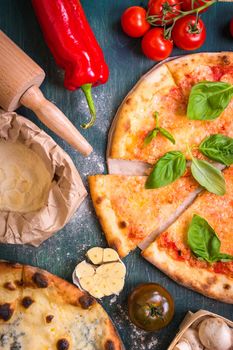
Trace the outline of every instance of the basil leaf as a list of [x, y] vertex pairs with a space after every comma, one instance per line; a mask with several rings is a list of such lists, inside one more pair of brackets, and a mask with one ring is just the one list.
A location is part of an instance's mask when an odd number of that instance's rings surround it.
[[233, 85], [223, 82], [211, 82], [205, 81], [197, 84], [193, 86], [190, 94], [188, 104], [187, 111], [187, 115], [189, 119], [194, 120], [212, 120], [218, 118], [228, 105], [233, 95]]
[[194, 215], [188, 231], [188, 244], [192, 251], [196, 256], [205, 260], [209, 262], [213, 262], [218, 255], [220, 250], [221, 243], [213, 228], [211, 227], [205, 219], [197, 215]]
[[190, 224], [188, 232], [188, 244], [192, 251], [199, 259], [203, 259], [211, 263], [218, 261], [228, 262], [233, 260], [233, 256], [228, 254], [220, 253], [220, 249], [221, 243], [217, 235], [214, 230], [209, 224], [206, 220], [198, 215], [194, 215]]
[[229, 166], [233, 164], [233, 138], [231, 138], [227, 136], [219, 134], [215, 134], [208, 137], [203, 140], [199, 147], [199, 151], [206, 156], [211, 159]]
[[144, 144], [147, 145], [152, 141], [152, 139], [156, 137], [159, 131], [158, 132], [158, 128], [156, 128], [154, 129], [148, 133], [148, 134], [144, 140]]
[[226, 192], [226, 188], [225, 179], [223, 175], [220, 170], [216, 168], [208, 162], [192, 157], [191, 171], [193, 176], [199, 184], [210, 192], [215, 194], [218, 195], [224, 195]]
[[175, 144], [175, 140], [172, 134], [167, 131], [166, 129], [159, 127], [158, 129], [160, 133], [174, 144]]
[[154, 112], [154, 116], [156, 124], [156, 126], [153, 130], [149, 132], [144, 140], [144, 145], [148, 145], [157, 135], [160, 131], [160, 133], [174, 144], [175, 144], [175, 140], [174, 138], [166, 129], [159, 127], [158, 112]]
[[148, 189], [159, 188], [167, 185], [173, 182], [184, 174], [186, 169], [186, 160], [184, 155], [179, 151], [170, 151], [172, 152], [167, 152], [164, 156], [159, 159], [155, 165], [151, 173], [147, 179], [145, 186]]
[[220, 253], [219, 253], [217, 257], [219, 261], [220, 260], [223, 262], [228, 262], [233, 260], [233, 256], [228, 254]]

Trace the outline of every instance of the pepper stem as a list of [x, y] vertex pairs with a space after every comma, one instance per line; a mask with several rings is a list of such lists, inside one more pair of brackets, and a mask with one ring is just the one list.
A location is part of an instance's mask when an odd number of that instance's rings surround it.
[[81, 88], [85, 95], [87, 103], [88, 103], [89, 111], [90, 109], [91, 118], [89, 122], [85, 124], [82, 124], [81, 127], [85, 129], [89, 128], [89, 127], [93, 126], [94, 123], [96, 119], [96, 112], [94, 103], [92, 95], [92, 90], [91, 92], [92, 84], [90, 83], [89, 83], [82, 85]]

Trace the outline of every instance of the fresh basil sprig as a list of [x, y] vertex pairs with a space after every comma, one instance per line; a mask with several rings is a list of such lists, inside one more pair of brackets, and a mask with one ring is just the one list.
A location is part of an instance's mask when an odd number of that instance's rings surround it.
[[224, 254], [220, 253], [221, 243], [216, 233], [206, 220], [198, 215], [194, 215], [190, 224], [188, 232], [188, 244], [192, 251], [197, 257], [205, 260], [210, 263], [221, 261], [227, 262], [233, 260], [233, 255]]
[[229, 166], [233, 164], [233, 138], [220, 134], [215, 134], [205, 138], [199, 146], [199, 151], [203, 154], [209, 158], [213, 160]]
[[151, 173], [147, 179], [145, 186], [147, 189], [151, 189], [158, 188], [165, 186], [173, 182], [184, 174], [186, 169], [186, 160], [184, 155], [179, 151], [169, 151], [162, 157], [158, 160], [153, 169]]
[[192, 120], [212, 120], [217, 118], [223, 112], [230, 102], [233, 95], [233, 85], [223, 82], [213, 82], [205, 81], [197, 84], [192, 87], [188, 102], [187, 113], [188, 118]]
[[225, 179], [221, 171], [206, 161], [197, 159], [198, 158], [193, 157], [193, 156], [189, 148], [188, 148], [192, 161], [191, 166], [191, 170], [192, 174], [195, 179], [199, 184], [210, 192], [215, 194], [218, 195], [224, 195], [226, 192], [226, 186]]
[[158, 118], [158, 112], [156, 112], [155, 111], [154, 116], [156, 120], [156, 126], [153, 130], [149, 132], [144, 140], [144, 144], [147, 145], [156, 137], [158, 133], [160, 133], [170, 141], [174, 144], [175, 144], [175, 140], [172, 134], [170, 133], [165, 129], [161, 127], [159, 127]]

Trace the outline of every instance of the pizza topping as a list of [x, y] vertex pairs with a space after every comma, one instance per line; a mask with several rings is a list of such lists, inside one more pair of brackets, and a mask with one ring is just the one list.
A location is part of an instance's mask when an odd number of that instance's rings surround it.
[[135, 325], [144, 330], [149, 331], [153, 331], [158, 330], [164, 327], [169, 324], [173, 317], [174, 313], [174, 302], [171, 296], [167, 290], [161, 286], [152, 282], [147, 284], [143, 284], [136, 287], [130, 295], [128, 300], [129, 316], [131, 320]]
[[190, 155], [192, 161], [191, 164], [191, 172], [196, 181], [203, 187], [210, 192], [219, 195], [223, 196], [226, 192], [226, 184], [225, 179], [221, 171], [211, 164], [209, 162], [193, 157], [192, 153], [189, 147], [188, 146], [188, 151]]
[[84, 295], [80, 297], [79, 298], [79, 302], [82, 308], [85, 309], [89, 309], [95, 302], [95, 301], [92, 297], [87, 294]]
[[220, 134], [216, 134], [208, 137], [203, 140], [198, 149], [203, 154], [209, 158], [213, 160], [221, 163], [227, 166], [229, 166], [233, 164], [233, 138]]
[[11, 291], [15, 291], [16, 289], [16, 287], [14, 283], [12, 282], [7, 282], [4, 284], [4, 288], [5, 288]]
[[188, 102], [187, 113], [188, 118], [192, 120], [212, 120], [217, 118], [226, 109], [230, 102], [233, 95], [233, 85], [223, 82], [200, 82], [192, 87]]
[[82, 289], [86, 291], [96, 298], [100, 298], [114, 294], [119, 294], [124, 287], [124, 283], [126, 271], [125, 265], [123, 263], [120, 259], [118, 253], [114, 249], [110, 248], [104, 248], [96, 247], [91, 249], [87, 252], [87, 256], [95, 265], [90, 264], [85, 261], [83, 261], [77, 265], [75, 270], [73, 274], [73, 282], [77, 285]]
[[208, 223], [206, 220], [198, 215], [194, 215], [188, 231], [188, 244], [192, 251], [197, 257], [205, 260], [210, 263], [218, 261], [223, 261], [225, 262], [233, 260], [233, 256], [232, 255], [220, 253], [221, 242], [214, 230]]
[[47, 315], [46, 318], [46, 323], [51, 323], [54, 317], [54, 315]]
[[25, 306], [23, 307], [27, 309], [28, 308], [32, 305], [33, 302], [34, 304], [34, 300], [32, 300], [32, 298], [28, 296], [24, 297], [22, 300], [22, 305]]
[[57, 349], [60, 350], [68, 350], [69, 348], [69, 343], [67, 339], [63, 338], [63, 339], [58, 340], [57, 345]]
[[162, 157], [158, 160], [153, 169], [146, 182], [145, 187], [149, 189], [159, 188], [165, 186], [173, 182], [183, 175], [184, 175], [186, 168], [186, 160], [184, 155], [179, 151], [169, 151]]
[[4, 303], [6, 304], [0, 304], [0, 319], [5, 320], [3, 321], [7, 321], [12, 317], [14, 310], [10, 307], [12, 306], [8, 303]]
[[115, 350], [115, 346], [113, 342], [111, 340], [107, 340], [105, 344], [105, 350]]
[[174, 144], [175, 144], [175, 140], [172, 134], [170, 133], [165, 129], [161, 127], [159, 127], [158, 116], [158, 112], [155, 112], [154, 115], [156, 122], [156, 126], [153, 130], [149, 132], [144, 140], [144, 144], [147, 145], [155, 138], [158, 134], [159, 133], [169, 140], [171, 142]]
[[36, 284], [38, 288], [47, 288], [48, 286], [48, 281], [46, 277], [42, 273], [36, 272], [33, 276], [32, 278], [34, 283]]

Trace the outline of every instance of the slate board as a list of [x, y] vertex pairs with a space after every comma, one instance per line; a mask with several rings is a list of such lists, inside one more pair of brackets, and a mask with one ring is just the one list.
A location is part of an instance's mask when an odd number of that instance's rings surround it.
[[[127, 350], [147, 350], [154, 349], [165, 350], [175, 335], [179, 325], [188, 310], [196, 311], [200, 308], [215, 312], [233, 320], [233, 306], [211, 300], [178, 285], [141, 258], [139, 249], [123, 260], [127, 266], [127, 276], [125, 289], [118, 298], [105, 298], [102, 303], [114, 321], [123, 340]], [[140, 49], [140, 40], [130, 39], [122, 33], [119, 23], [120, 16], [124, 9], [132, 5], [145, 5], [147, 1], [125, 0], [102, 0], [96, 1], [82, 0], [85, 11], [93, 29], [104, 51], [111, 72], [109, 81], [106, 85], [95, 88], [94, 97], [98, 113], [97, 124], [90, 130], [82, 132], [93, 146], [95, 151], [90, 157], [84, 158], [77, 153], [43, 126], [30, 111], [22, 108], [18, 112], [30, 119], [50, 134], [64, 150], [69, 153], [80, 172], [84, 182], [87, 187], [87, 175], [106, 172], [105, 153], [108, 129], [118, 106], [126, 94], [143, 74], [155, 64], [142, 56]], [[63, 110], [77, 127], [88, 117], [88, 110], [81, 91], [67, 92], [62, 85], [63, 74], [56, 66], [44, 42], [29, 0], [0, 0], [0, 28], [4, 31], [37, 62], [43, 67], [47, 74], [47, 78], [42, 87], [43, 92]], [[89, 197], [73, 217], [66, 227], [38, 248], [33, 248], [28, 246], [0, 245], [0, 259], [7, 259], [38, 266], [69, 280], [76, 263], [83, 259], [85, 251], [90, 247], [97, 245], [106, 246], [106, 242], [102, 234]], [[173, 321], [167, 328], [157, 333], [148, 334], [138, 330], [130, 324], [127, 319], [126, 306], [127, 296], [134, 286], [140, 283], [150, 281], [160, 283], [169, 290], [175, 299], [176, 311]], [[233, 4], [227, 3], [218, 3], [202, 16], [207, 26], [207, 40], [201, 51], [233, 50], [233, 40], [230, 36], [228, 30], [229, 21], [233, 15]], [[185, 54], [180, 50], [174, 50], [173, 55]]]

